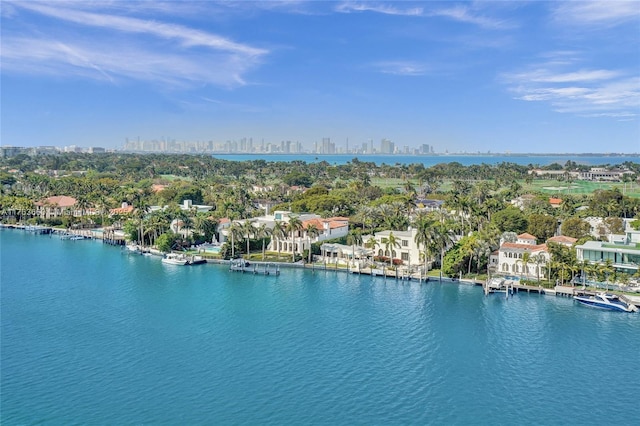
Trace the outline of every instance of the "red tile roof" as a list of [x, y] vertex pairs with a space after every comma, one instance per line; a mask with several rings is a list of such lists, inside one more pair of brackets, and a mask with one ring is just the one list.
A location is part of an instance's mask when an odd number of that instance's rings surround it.
[[35, 205], [40, 206], [48, 205], [54, 207], [70, 207], [76, 204], [76, 199], [72, 197], [66, 196], [53, 196], [45, 199], [45, 200], [35, 203]]
[[522, 250], [534, 252], [541, 251], [546, 251], [547, 249], [546, 244], [533, 245], [531, 244], [511, 243], [507, 242], [503, 243], [500, 249], [509, 249]]
[[538, 239], [534, 236], [528, 233], [523, 233], [517, 236], [519, 237], [517, 238], [522, 239], [532, 240], [536, 240]]
[[302, 222], [303, 228], [307, 229], [306, 228], [311, 225], [315, 225], [319, 229], [324, 229], [326, 223], [330, 229], [340, 228], [346, 226], [345, 222], [346, 218], [329, 218], [325, 219], [319, 218], [315, 218], [313, 219], [306, 220]]
[[578, 241], [577, 240], [577, 239], [572, 237], [566, 236], [555, 236], [550, 238], [546, 241], [550, 242], [554, 242], [564, 244], [573, 244]]

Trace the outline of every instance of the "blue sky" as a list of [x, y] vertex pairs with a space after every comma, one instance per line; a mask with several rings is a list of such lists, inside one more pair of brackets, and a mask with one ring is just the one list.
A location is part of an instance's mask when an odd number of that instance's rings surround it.
[[1, 1], [1, 144], [19, 146], [50, 145], [121, 147], [126, 138], [224, 142], [245, 137], [277, 143], [283, 140], [299, 141], [308, 148], [328, 136], [340, 147], [388, 138], [401, 147], [429, 143], [438, 152], [640, 152], [640, 1], [573, 2], [514, 1], [439, 2], [307, 1], [221, 2], [51, 1]]

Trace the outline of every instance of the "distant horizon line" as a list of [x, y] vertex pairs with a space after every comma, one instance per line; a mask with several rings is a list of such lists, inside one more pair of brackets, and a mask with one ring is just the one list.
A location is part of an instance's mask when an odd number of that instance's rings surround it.
[[628, 156], [635, 157], [640, 156], [640, 151], [627, 153], [623, 152], [545, 152], [541, 153], [531, 152], [468, 152], [464, 151], [460, 152], [439, 152], [421, 153], [417, 152], [411, 153], [400, 152], [394, 153], [370, 152], [351, 152], [319, 153], [310, 151], [288, 152], [275, 152], [211, 151], [200, 151], [184, 152], [172, 150], [130, 150], [119, 148], [108, 148], [97, 146], [93, 146], [81, 147], [76, 145], [64, 146], [46, 145], [30, 146], [0, 145], [1, 149], [41, 149], [45, 148], [50, 149], [54, 148], [62, 153], [88, 153], [85, 151], [66, 151], [65, 148], [71, 148], [87, 150], [96, 149], [102, 149], [109, 153], [120, 152], [138, 154], [183, 154], [225, 156], [237, 155], [246, 156], [291, 156], [304, 155], [321, 157], [326, 156], [402, 156], [432, 157], [449, 156], [477, 156], [481, 157], [496, 156], [559, 156], [606, 157], [623, 157]]

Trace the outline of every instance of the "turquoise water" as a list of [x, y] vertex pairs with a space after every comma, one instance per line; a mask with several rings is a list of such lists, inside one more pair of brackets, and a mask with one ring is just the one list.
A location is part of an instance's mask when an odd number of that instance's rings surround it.
[[232, 273], [217, 265], [179, 267], [163, 264], [155, 257], [123, 254], [120, 249], [92, 241], [69, 241], [12, 230], [1, 230], [1, 424], [6, 425], [27, 424], [346, 424], [637, 424], [640, 414], [640, 315], [596, 310], [576, 305], [572, 299], [520, 294], [506, 301], [503, 296], [484, 296], [480, 288], [453, 284], [418, 284], [331, 272], [283, 270], [279, 278]]

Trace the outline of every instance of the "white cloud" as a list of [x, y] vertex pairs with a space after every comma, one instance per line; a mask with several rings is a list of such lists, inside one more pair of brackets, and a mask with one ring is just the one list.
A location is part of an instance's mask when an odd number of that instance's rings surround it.
[[335, 10], [342, 13], [361, 12], [374, 12], [389, 15], [423, 17], [444, 17], [459, 22], [476, 25], [483, 28], [492, 29], [498, 29], [511, 28], [512, 26], [505, 21], [496, 19], [478, 14], [478, 12], [475, 8], [465, 5], [457, 5], [450, 7], [433, 7], [426, 10], [422, 7], [398, 7], [398, 5], [406, 5], [411, 3], [403, 2], [399, 2], [387, 4], [374, 2], [345, 2], [337, 6]]
[[[13, 3], [16, 9], [26, 9], [53, 19], [54, 30], [38, 30], [36, 35], [22, 34], [8, 30], [3, 33], [1, 58], [3, 70], [36, 74], [70, 75], [114, 82], [122, 78], [128, 78], [178, 86], [198, 84], [212, 84], [230, 87], [246, 84], [243, 75], [258, 64], [268, 51], [264, 49], [236, 42], [228, 38], [180, 25], [117, 15], [96, 13], [72, 8], [54, 7], [34, 2]], [[94, 30], [89, 33], [77, 29], [76, 25], [88, 27]], [[59, 3], [63, 6], [77, 3]]]
[[63, 42], [45, 39], [27, 38], [12, 38], [3, 42], [3, 68], [16, 72], [71, 77], [79, 77], [116, 83], [123, 78], [147, 81], [173, 87], [185, 87], [207, 83], [228, 87], [238, 86], [245, 84], [242, 75], [248, 65], [236, 62], [225, 55], [210, 55], [206, 58], [187, 56], [174, 52], [156, 52], [133, 45], [119, 45], [114, 48], [113, 44], [107, 41], [98, 42], [94, 40], [89, 43], [74, 41]]
[[553, 13], [554, 19], [559, 22], [580, 25], [587, 25], [591, 26], [596, 25], [611, 26], [635, 20], [636, 24], [640, 23], [640, 7], [637, 1], [633, 0], [600, 1], [568, 1], [556, 3]]
[[409, 16], [423, 16], [424, 11], [421, 7], [413, 8], [399, 8], [394, 6], [371, 2], [347, 2], [341, 4], [336, 7], [336, 11], [345, 13], [354, 12], [373, 12], [390, 15]]
[[476, 25], [482, 28], [491, 29], [506, 29], [511, 28], [514, 26], [506, 21], [504, 21], [477, 14], [475, 10], [467, 6], [457, 5], [456, 6], [447, 8], [438, 9], [430, 12], [429, 16], [439, 16], [446, 17], [459, 22], [467, 23]]
[[552, 68], [547, 64], [529, 71], [507, 74], [501, 77], [518, 100], [537, 102], [548, 102], [556, 112], [595, 117], [638, 117], [640, 113], [640, 78], [632, 73], [616, 70], [596, 69], [598, 70], [583, 69], [572, 71]]
[[48, 6], [37, 3], [26, 3], [19, 3], [25, 8], [51, 17], [81, 25], [108, 29], [114, 31], [129, 33], [142, 33], [166, 39], [174, 39], [179, 41], [185, 46], [202, 46], [220, 50], [256, 56], [266, 54], [265, 50], [244, 45], [216, 35], [175, 24], [167, 24], [155, 21], [112, 15], [100, 14]]
[[373, 67], [378, 71], [382, 73], [403, 76], [418, 76], [426, 74], [429, 68], [425, 64], [409, 61], [384, 61], [373, 64]]

